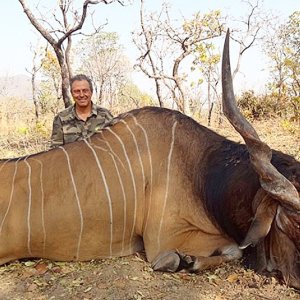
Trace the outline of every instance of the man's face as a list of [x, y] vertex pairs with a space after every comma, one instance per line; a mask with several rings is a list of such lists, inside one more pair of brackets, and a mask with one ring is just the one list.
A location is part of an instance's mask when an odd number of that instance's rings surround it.
[[90, 105], [91, 101], [92, 93], [90, 89], [88, 81], [84, 80], [78, 80], [74, 81], [71, 87], [71, 93], [74, 100], [77, 106], [82, 107], [86, 107]]

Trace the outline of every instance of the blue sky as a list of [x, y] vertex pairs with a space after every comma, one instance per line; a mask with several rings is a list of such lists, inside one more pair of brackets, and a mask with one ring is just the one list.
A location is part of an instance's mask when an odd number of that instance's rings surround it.
[[[17, 74], [26, 74], [25, 68], [31, 68], [32, 55], [30, 51], [30, 44], [36, 45], [38, 36], [40, 36], [29, 22], [22, 9], [20, 3], [16, 0], [5, 1], [1, 0], [0, 5], [1, 32], [0, 63], [0, 76], [9, 76]], [[125, 46], [128, 56], [133, 59], [135, 51], [134, 47], [131, 41], [131, 32], [138, 26], [139, 10], [139, 1], [135, 0], [133, 6], [122, 7], [116, 3], [109, 5], [99, 4], [93, 8], [98, 23], [105, 22], [106, 18], [110, 24], [104, 30], [111, 31], [115, 31], [119, 34], [121, 43]], [[199, 11], [203, 13], [216, 9], [220, 9], [225, 13], [233, 15], [237, 17], [245, 15], [245, 11], [246, 7], [241, 0], [172, 0], [172, 12], [179, 16], [180, 14], [187, 18], [191, 17], [195, 12]], [[266, 9], [271, 10], [277, 15], [286, 18], [293, 12], [300, 9], [300, 0], [265, 0], [264, 5]], [[251, 70], [249, 80], [260, 80], [258, 75], [253, 78], [253, 74], [260, 74], [263, 68], [263, 56], [260, 54], [261, 50], [257, 48], [252, 50], [252, 54], [248, 53], [250, 59], [245, 58], [242, 64], [242, 71]], [[159, 11], [163, 1], [159, 0], [146, 0], [146, 8]], [[37, 2], [47, 7], [56, 3], [56, 0], [27, 0], [29, 6], [33, 7]], [[257, 63], [253, 64], [253, 56]], [[251, 64], [246, 62], [251, 60]]]

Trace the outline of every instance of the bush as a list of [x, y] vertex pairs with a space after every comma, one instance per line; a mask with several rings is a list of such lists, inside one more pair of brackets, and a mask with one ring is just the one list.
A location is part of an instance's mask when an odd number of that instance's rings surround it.
[[284, 96], [278, 97], [280, 96], [276, 94], [262, 95], [255, 95], [254, 91], [250, 90], [245, 92], [237, 99], [238, 105], [243, 112], [246, 117], [252, 119], [260, 120], [278, 116], [290, 121], [294, 122], [299, 124], [300, 120], [300, 97], [292, 97]]

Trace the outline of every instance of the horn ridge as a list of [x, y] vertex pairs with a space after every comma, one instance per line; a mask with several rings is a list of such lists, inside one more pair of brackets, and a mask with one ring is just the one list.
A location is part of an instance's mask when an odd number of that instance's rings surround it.
[[222, 99], [223, 111], [228, 120], [243, 138], [247, 146], [249, 152], [252, 165], [259, 176], [262, 188], [280, 202], [284, 206], [300, 211], [300, 201], [298, 193], [294, 185], [277, 170], [271, 163], [272, 151], [268, 145], [261, 141], [255, 129], [245, 118], [237, 107], [233, 89], [229, 51], [229, 46], [230, 32], [228, 28], [226, 35], [223, 51], [222, 64]]

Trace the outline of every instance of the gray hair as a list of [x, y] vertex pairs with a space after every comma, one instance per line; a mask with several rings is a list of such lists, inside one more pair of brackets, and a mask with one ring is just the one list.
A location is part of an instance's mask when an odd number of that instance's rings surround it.
[[88, 82], [89, 86], [90, 89], [93, 94], [93, 87], [91, 79], [87, 76], [83, 74], [79, 74], [74, 76], [70, 79], [70, 86], [72, 89], [72, 83], [73, 85], [74, 81], [82, 81], [84, 80]]

